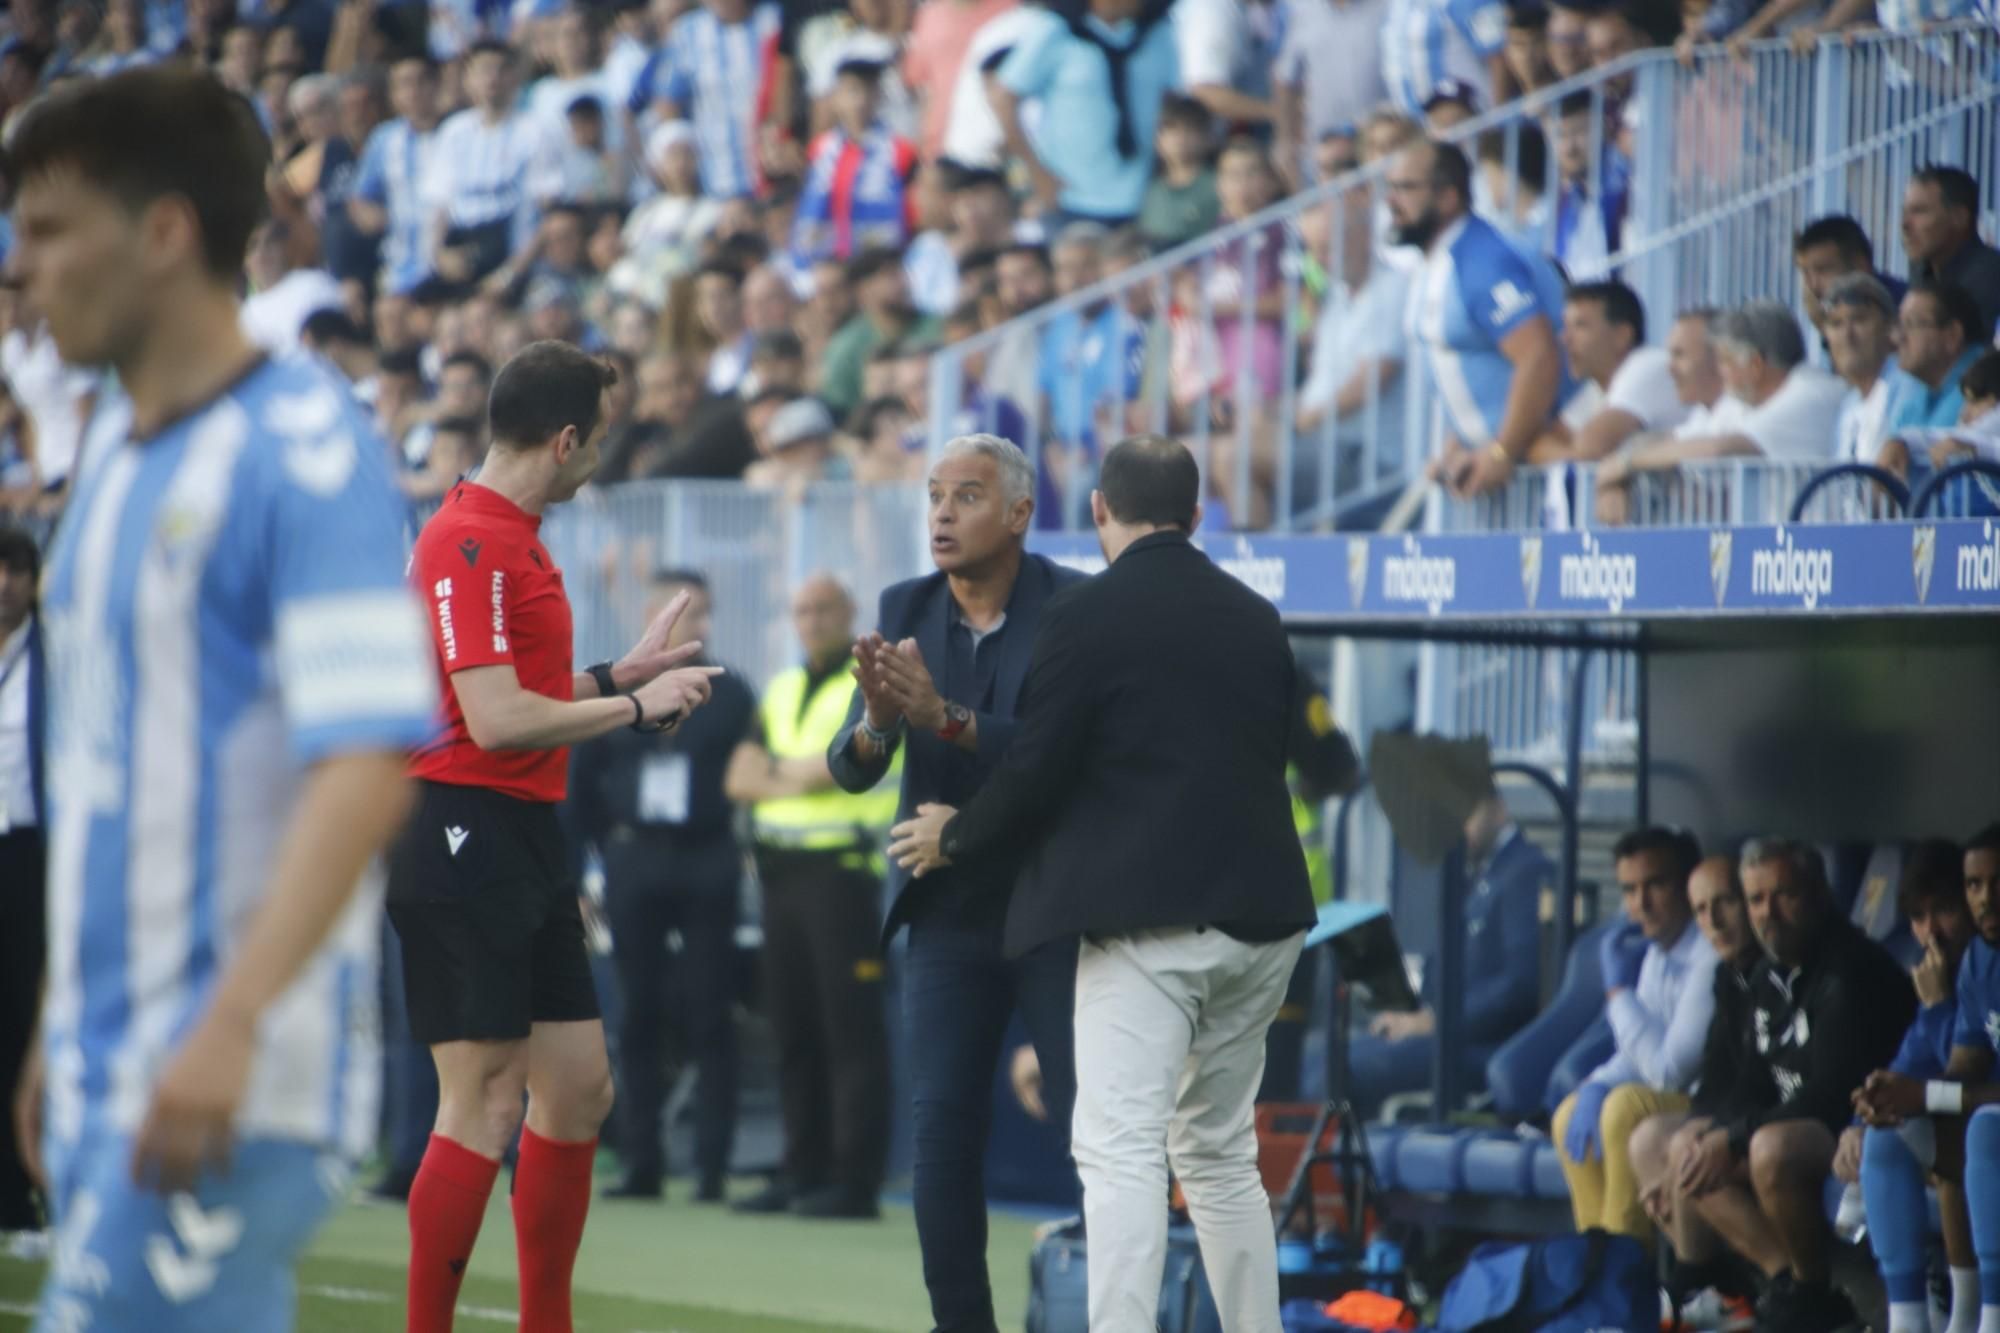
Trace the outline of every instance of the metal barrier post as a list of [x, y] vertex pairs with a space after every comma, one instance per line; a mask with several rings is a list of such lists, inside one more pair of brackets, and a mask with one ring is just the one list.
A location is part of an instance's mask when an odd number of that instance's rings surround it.
[[[1820, 38], [1814, 57], [1814, 79], [1812, 117], [1812, 160], [1819, 164], [1835, 164], [1846, 146], [1851, 53], [1845, 41], [1835, 35]], [[1838, 165], [1823, 165], [1813, 175], [1808, 192], [1812, 217], [1846, 212], [1846, 173]]]
[[1459, 1056], [1463, 994], [1463, 920], [1467, 890], [1466, 845], [1460, 840], [1448, 851], [1441, 866], [1438, 946], [1434, 965], [1436, 969], [1436, 1033], [1433, 1048], [1432, 1092], [1434, 1116], [1441, 1121], [1459, 1106], [1462, 1084]]

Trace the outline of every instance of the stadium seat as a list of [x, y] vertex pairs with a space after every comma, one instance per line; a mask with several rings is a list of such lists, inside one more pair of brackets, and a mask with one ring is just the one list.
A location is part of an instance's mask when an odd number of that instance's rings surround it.
[[[1557, 993], [1539, 1015], [1495, 1052], [1486, 1069], [1494, 1111], [1506, 1119], [1529, 1119], [1544, 1111], [1543, 1095], [1566, 1055], [1603, 1015], [1604, 1006], [1602, 977], [1598, 961], [1598, 942], [1615, 920], [1580, 932], [1572, 944]], [[1608, 1048], [1589, 1067], [1609, 1056]], [[1582, 1075], [1571, 1074], [1570, 1088]]]
[[1922, 952], [1900, 911], [1897, 892], [1903, 859], [1901, 846], [1884, 842], [1873, 849], [1859, 878], [1851, 909], [1851, 920], [1871, 939], [1882, 945], [1906, 967], [1914, 967]]

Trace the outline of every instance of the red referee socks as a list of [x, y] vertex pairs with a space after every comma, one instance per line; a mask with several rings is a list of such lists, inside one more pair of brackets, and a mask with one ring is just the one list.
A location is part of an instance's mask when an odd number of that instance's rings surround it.
[[408, 1333], [449, 1333], [465, 1269], [476, 1239], [500, 1164], [442, 1135], [432, 1134], [408, 1198], [408, 1216], [412, 1242], [408, 1284]]
[[572, 1333], [571, 1285], [574, 1262], [580, 1246], [591, 1196], [593, 1158], [598, 1141], [565, 1142], [547, 1139], [523, 1127], [515, 1173], [512, 1206], [516, 1232], [520, 1295], [520, 1327], [523, 1333]]

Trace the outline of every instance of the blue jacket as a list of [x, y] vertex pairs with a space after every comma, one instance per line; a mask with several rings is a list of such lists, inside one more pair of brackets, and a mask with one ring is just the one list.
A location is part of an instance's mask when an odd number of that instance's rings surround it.
[[[1029, 666], [1043, 606], [1058, 591], [1086, 577], [1036, 554], [1024, 557], [1006, 611], [1006, 631], [994, 643], [999, 656], [993, 680], [993, 712], [976, 711], [976, 777], [983, 784], [1013, 736], [1021, 688]], [[946, 659], [951, 596], [946, 574], [936, 572], [888, 587], [881, 596], [876, 628], [891, 643], [912, 637], [935, 676]], [[898, 819], [908, 819], [919, 805], [939, 799], [949, 744], [928, 733], [906, 732], [901, 743], [905, 750]], [[857, 689], [845, 724], [828, 750], [829, 765], [836, 784], [848, 791], [868, 791], [887, 771], [890, 755], [864, 764], [853, 751], [852, 739], [864, 705]], [[884, 937], [889, 938], [906, 922], [914, 900], [909, 873], [892, 864], [889, 874], [889, 907], [885, 916]]]
[[[1471, 886], [1466, 899], [1463, 954], [1465, 978], [1461, 1011], [1464, 1039], [1475, 1044], [1496, 1044], [1514, 1035], [1534, 1017], [1540, 1006], [1540, 898], [1543, 888], [1554, 881], [1554, 866], [1547, 856], [1516, 828], [1493, 853], [1478, 880]], [[1424, 1000], [1435, 1007], [1438, 980], [1432, 967], [1425, 976]]]

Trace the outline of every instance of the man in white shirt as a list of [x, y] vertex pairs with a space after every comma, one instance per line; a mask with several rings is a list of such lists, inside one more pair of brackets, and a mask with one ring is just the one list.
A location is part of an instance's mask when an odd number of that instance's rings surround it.
[[1688, 834], [1656, 826], [1627, 832], [1613, 848], [1614, 868], [1623, 898], [1624, 919], [1602, 938], [1599, 953], [1616, 1051], [1558, 1108], [1551, 1127], [1579, 1232], [1598, 1228], [1648, 1241], [1653, 1227], [1643, 1206], [1627, 1147], [1632, 1130], [1650, 1115], [1683, 1112], [1690, 1106], [1686, 1093], [1697, 1072], [1714, 1008], [1715, 949], [1694, 922], [1687, 886], [1699, 858], [1699, 848]]
[[242, 302], [239, 319], [243, 330], [255, 344], [276, 354], [297, 350], [305, 321], [322, 309], [344, 309], [345, 303], [340, 283], [324, 269], [292, 267], [287, 245], [287, 223], [274, 220], [266, 222], [253, 237], [245, 268], [254, 291]]
[[1178, 0], [1172, 12], [1183, 90], [1219, 120], [1240, 125], [1273, 123], [1276, 111], [1270, 97], [1270, 72], [1275, 55], [1273, 5], [1264, 0]]
[[1869, 273], [1853, 273], [1834, 280], [1821, 299], [1820, 324], [1836, 374], [1849, 386], [1842, 401], [1837, 424], [1836, 459], [1841, 462], [1875, 463], [1887, 433], [1887, 417], [1896, 366], [1894, 343], [1896, 312], [1893, 298], [1884, 284]]
[[80, 445], [84, 426], [95, 407], [97, 375], [66, 365], [39, 312], [29, 307], [25, 293], [17, 293], [13, 325], [0, 340], [0, 369], [32, 432], [33, 484], [54, 505], [68, 484]]
[[1600, 463], [1597, 479], [1600, 522], [1622, 521], [1607, 517], [1606, 492], [1627, 488], [1634, 473], [1677, 469], [1683, 462], [1733, 457], [1760, 457], [1781, 462], [1829, 461], [1832, 457], [1838, 416], [1846, 385], [1840, 380], [1805, 363], [1806, 346], [1794, 314], [1782, 303], [1756, 301], [1718, 317], [1711, 331], [1724, 386], [1741, 407], [1710, 423], [1710, 434], [1690, 436], [1683, 430], [1670, 439], [1639, 445]]
[[[1036, 6], [1021, 6], [997, 14], [980, 27], [972, 39], [953, 88], [943, 143], [943, 157], [964, 166], [999, 169], [1006, 165], [1005, 133], [989, 99], [989, 88], [999, 68], [1015, 45], [1046, 22], [1046, 12]], [[1024, 129], [1032, 135], [1039, 125], [1039, 105], [1030, 101], [1020, 108]]]
[[1671, 431], [1687, 418], [1688, 408], [1680, 397], [1665, 348], [1646, 346], [1645, 312], [1636, 292], [1616, 280], [1572, 285], [1566, 296], [1561, 339], [1572, 375], [1583, 384], [1530, 452], [1531, 462], [1592, 461], [1609, 456], [1638, 434]]
[[470, 106], [441, 123], [432, 152], [430, 177], [424, 184], [437, 275], [451, 283], [475, 282], [498, 268], [532, 233], [534, 211], [527, 196], [529, 175], [545, 142], [540, 125], [528, 114], [515, 111], [511, 49], [499, 43], [481, 42], [467, 56], [462, 78]]

